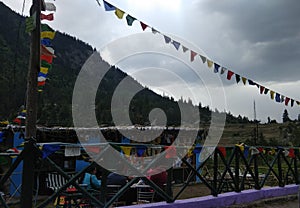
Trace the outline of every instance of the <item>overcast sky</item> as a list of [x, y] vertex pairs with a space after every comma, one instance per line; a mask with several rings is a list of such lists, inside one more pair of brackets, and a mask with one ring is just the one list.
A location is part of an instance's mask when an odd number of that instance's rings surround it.
[[[300, 101], [300, 68], [300, 2], [295, 0], [255, 0], [251, 1], [231, 0], [213, 1], [207, 0], [107, 0], [109, 2], [147, 24], [152, 26], [161, 32], [183, 43], [190, 48], [237, 73], [253, 80], [279, 93]], [[57, 6], [57, 11], [54, 15], [54, 21], [49, 23], [54, 29], [67, 33], [84, 41], [101, 51], [103, 56], [107, 59], [116, 62], [115, 57], [119, 58], [117, 65], [134, 77], [140, 82], [158, 92], [168, 94], [177, 98], [184, 97], [191, 97], [194, 103], [200, 102], [204, 105], [209, 105], [213, 108], [229, 111], [235, 115], [241, 114], [253, 119], [253, 103], [255, 99], [258, 119], [266, 121], [267, 117], [281, 121], [283, 110], [287, 109], [292, 119], [296, 119], [300, 113], [300, 106], [289, 107], [271, 100], [269, 95], [261, 95], [256, 87], [236, 83], [234, 78], [229, 82], [224, 75], [216, 74], [203, 65], [199, 57], [191, 64], [188, 54], [183, 54], [181, 47], [177, 52], [172, 45], [166, 45], [162, 36], [152, 34], [149, 28], [142, 32], [139, 22], [135, 21], [132, 27], [127, 26], [125, 19], [120, 20], [111, 12], [104, 11], [103, 6], [99, 7], [95, 0], [57, 0], [52, 2]], [[21, 12], [23, 0], [1, 0], [7, 5], [17, 12]], [[26, 0], [25, 15], [28, 15], [29, 7], [32, 1]], [[222, 96], [226, 98], [226, 103], [217, 99]], [[124, 51], [129, 57], [124, 58]]]

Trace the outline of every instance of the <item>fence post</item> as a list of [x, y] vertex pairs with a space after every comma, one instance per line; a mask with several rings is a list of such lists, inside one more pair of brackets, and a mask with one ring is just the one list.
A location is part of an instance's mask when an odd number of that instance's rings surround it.
[[213, 188], [212, 195], [216, 197], [218, 194], [217, 188], [218, 176], [218, 159], [217, 148], [215, 148], [214, 155], [214, 159], [213, 157], [214, 162], [213, 169]]
[[234, 149], [235, 153], [235, 192], [240, 192], [239, 183], [240, 183], [239, 174], [239, 162], [240, 154], [239, 156], [240, 147], [236, 146], [235, 147]]
[[284, 184], [282, 179], [283, 177], [282, 169], [281, 158], [282, 150], [280, 147], [278, 150], [277, 158], [278, 156], [277, 160], [278, 170], [279, 183], [279, 187], [284, 187]]
[[255, 154], [253, 155], [254, 159], [254, 166], [255, 182], [255, 188], [256, 190], [260, 190], [261, 188], [259, 185], [259, 178], [258, 163], [257, 158], [258, 154]]

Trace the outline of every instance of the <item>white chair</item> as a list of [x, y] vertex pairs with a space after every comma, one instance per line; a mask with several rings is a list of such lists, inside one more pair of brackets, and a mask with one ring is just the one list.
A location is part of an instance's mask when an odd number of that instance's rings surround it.
[[146, 185], [138, 185], [134, 187], [138, 188], [137, 189], [137, 204], [152, 203], [153, 201], [155, 192], [150, 186]]

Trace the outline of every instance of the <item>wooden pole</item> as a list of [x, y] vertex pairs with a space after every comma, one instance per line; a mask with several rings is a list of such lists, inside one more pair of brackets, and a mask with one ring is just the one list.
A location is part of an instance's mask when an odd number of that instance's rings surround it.
[[33, 192], [34, 176], [34, 168], [35, 160], [34, 147], [36, 135], [37, 106], [38, 88], [37, 90], [38, 78], [38, 73], [40, 70], [40, 35], [41, 31], [40, 26], [41, 0], [33, 0], [32, 6], [30, 10], [30, 16], [35, 15], [35, 29], [31, 33], [30, 57], [29, 66], [27, 77], [27, 85], [26, 108], [26, 120], [25, 137], [25, 141], [24, 150], [25, 152], [23, 160], [22, 182], [21, 199], [21, 208], [27, 208], [32, 207]]

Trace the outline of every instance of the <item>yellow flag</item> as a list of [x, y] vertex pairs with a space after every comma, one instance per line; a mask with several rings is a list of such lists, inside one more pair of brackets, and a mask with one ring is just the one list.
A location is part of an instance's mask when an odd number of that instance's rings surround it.
[[41, 67], [40, 70], [40, 72], [44, 74], [48, 74], [48, 68], [44, 67]]
[[42, 32], [41, 33], [41, 39], [46, 38], [50, 39], [54, 39], [55, 35], [55, 32], [49, 31], [44, 31]]
[[242, 77], [243, 84], [246, 85], [247, 79], [248, 78]]
[[124, 11], [121, 10], [117, 8], [116, 7], [115, 14], [119, 19], [122, 19], [124, 15]]
[[270, 96], [273, 101], [274, 97], [275, 92], [271, 90], [270, 92]]
[[207, 59], [207, 64], [210, 69], [213, 65], [213, 62], [211, 60]]
[[122, 150], [126, 156], [130, 156], [131, 151], [132, 147], [122, 146], [121, 147]]

